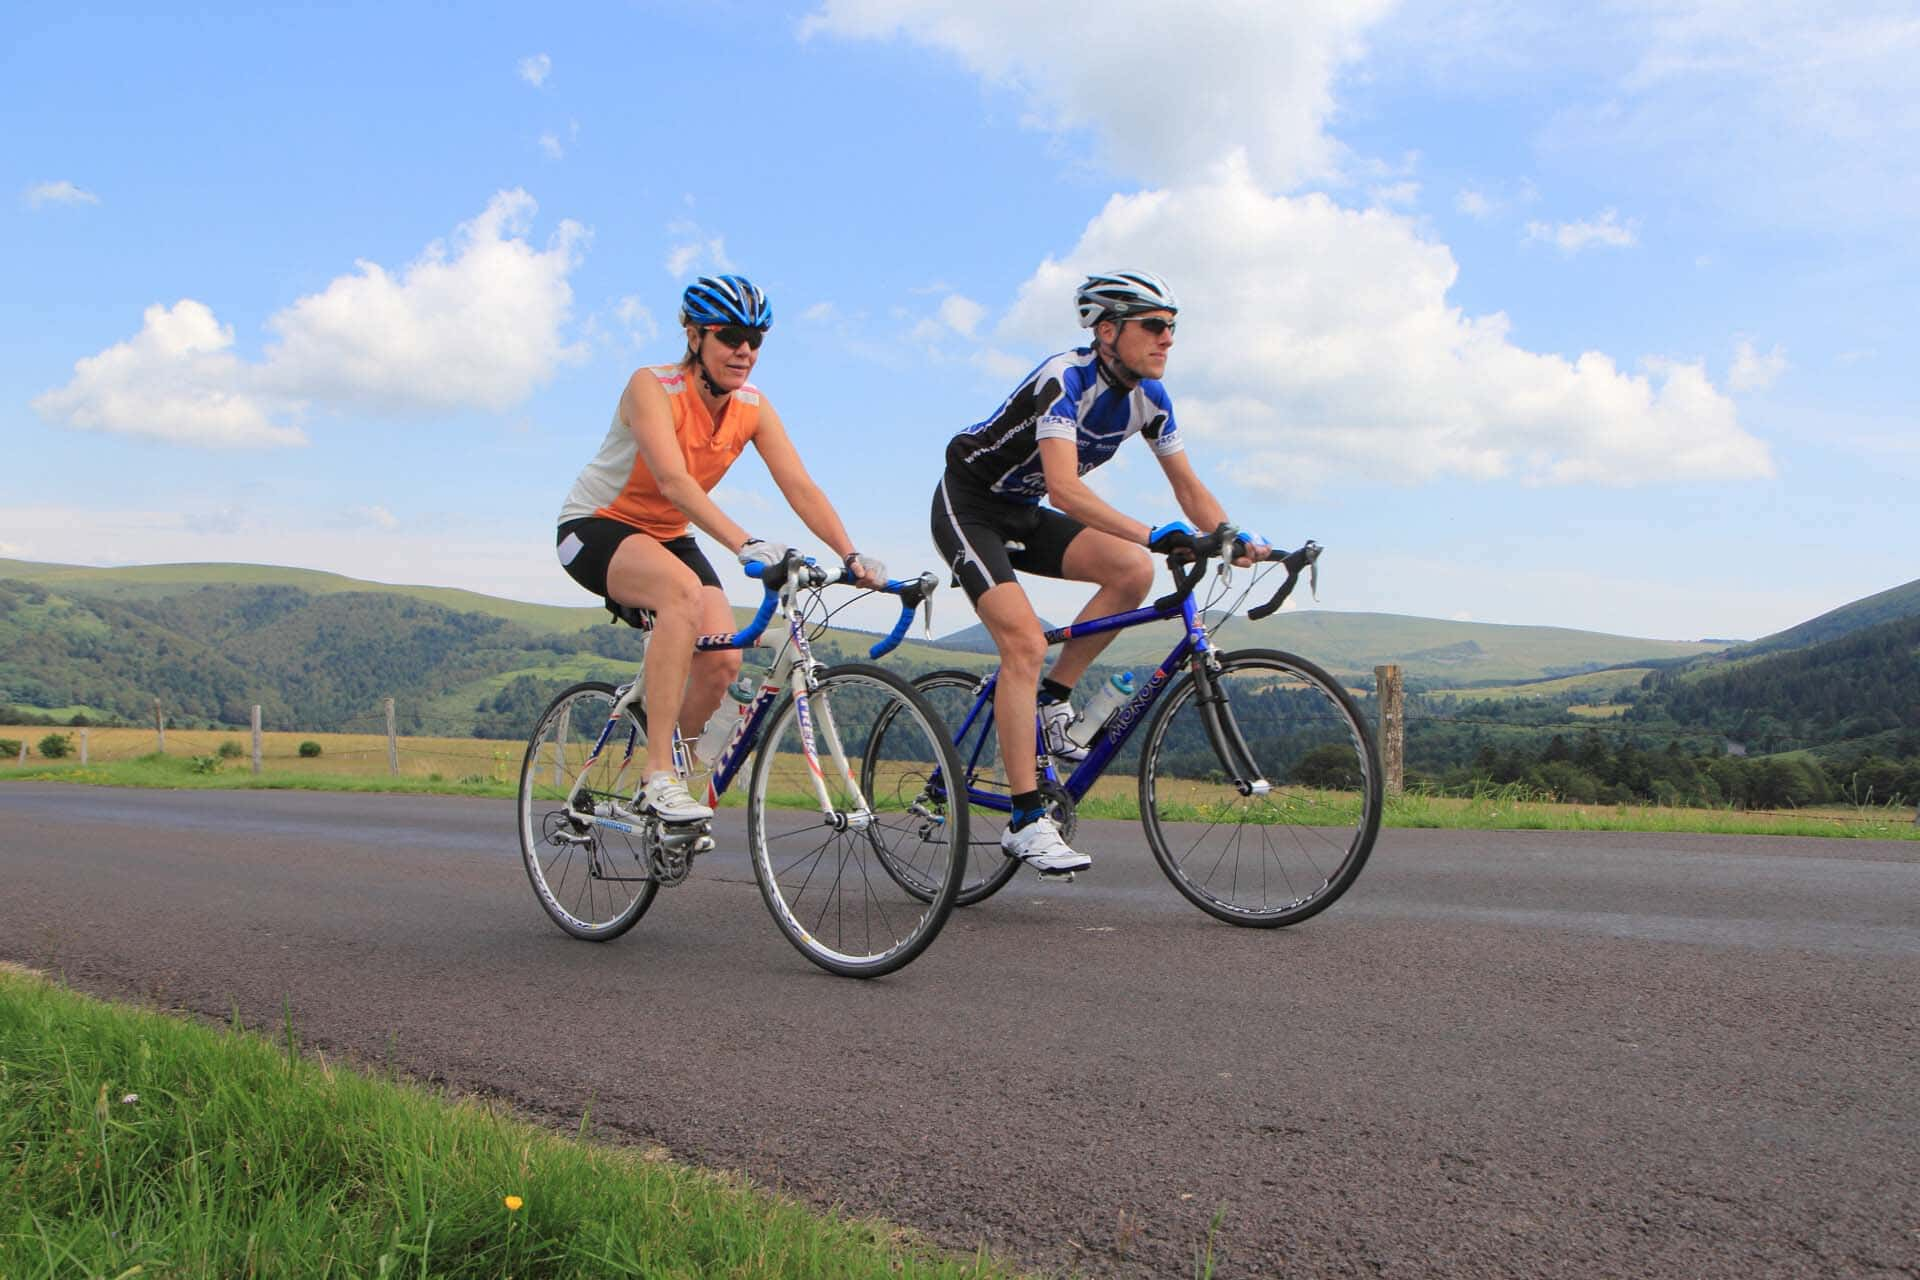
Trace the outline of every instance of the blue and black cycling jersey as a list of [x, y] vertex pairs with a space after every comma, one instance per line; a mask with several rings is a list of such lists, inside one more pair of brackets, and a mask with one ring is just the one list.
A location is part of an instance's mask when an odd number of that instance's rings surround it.
[[1092, 348], [1083, 348], [1051, 356], [1029, 375], [993, 415], [952, 438], [945, 453], [948, 473], [968, 480], [979, 489], [1009, 501], [1038, 505], [1047, 491], [1038, 449], [1040, 439], [1057, 438], [1076, 441], [1081, 476], [1110, 459], [1129, 435], [1145, 435], [1155, 454], [1163, 456], [1183, 450], [1169, 397], [1160, 381], [1146, 380], [1127, 390], [1110, 382]]

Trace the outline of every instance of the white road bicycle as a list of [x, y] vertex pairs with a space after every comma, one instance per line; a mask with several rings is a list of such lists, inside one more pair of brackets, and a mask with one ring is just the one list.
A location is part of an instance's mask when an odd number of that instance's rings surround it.
[[[777, 926], [806, 958], [835, 974], [873, 978], [901, 968], [921, 953], [944, 925], [966, 873], [967, 804], [949, 804], [935, 778], [959, 776], [959, 764], [944, 723], [909, 681], [871, 663], [819, 664], [812, 655], [808, 634], [824, 588], [851, 581], [791, 552], [781, 565], [748, 567], [766, 589], [758, 614], [742, 632], [699, 637], [699, 651], [752, 648], [777, 610], [788, 632], [753, 700], [744, 707], [706, 782], [707, 804], [715, 806], [745, 768], [748, 838], [754, 875]], [[682, 884], [697, 857], [715, 847], [710, 823], [666, 824], [640, 811], [646, 735], [641, 676], [622, 686], [589, 680], [561, 691], [543, 712], [527, 746], [519, 786], [519, 833], [525, 868], [542, 907], [559, 927], [577, 938], [604, 942], [624, 934], [645, 914], [660, 888]], [[885, 585], [903, 604], [896, 628], [869, 651], [874, 659], [896, 647], [937, 581], [929, 574]], [[692, 780], [693, 754], [676, 729], [673, 753], [683, 777]], [[642, 611], [614, 609], [625, 620], [646, 630], [652, 622]], [[879, 724], [887, 726], [882, 744], [871, 741]]]

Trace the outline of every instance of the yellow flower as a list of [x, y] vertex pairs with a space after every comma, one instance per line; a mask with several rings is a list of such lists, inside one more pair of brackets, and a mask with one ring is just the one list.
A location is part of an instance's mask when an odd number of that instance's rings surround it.
[[517, 1211], [523, 1206], [523, 1202], [522, 1198], [516, 1195], [508, 1195], [504, 1197], [504, 1205], [510, 1212]]

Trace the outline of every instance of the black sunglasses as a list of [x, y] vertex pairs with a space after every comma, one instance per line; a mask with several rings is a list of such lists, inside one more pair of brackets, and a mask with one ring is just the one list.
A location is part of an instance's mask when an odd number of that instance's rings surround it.
[[725, 325], [723, 326], [709, 326], [707, 330], [724, 346], [737, 349], [743, 342], [756, 351], [762, 346], [766, 332], [762, 329], [738, 325]]
[[1176, 320], [1158, 317], [1134, 319], [1132, 322], [1138, 324], [1143, 330], [1156, 337], [1176, 331]]

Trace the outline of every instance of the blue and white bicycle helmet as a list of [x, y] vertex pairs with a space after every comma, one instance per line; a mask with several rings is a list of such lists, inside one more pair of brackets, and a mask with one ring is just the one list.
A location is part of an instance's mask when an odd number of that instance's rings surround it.
[[1168, 285], [1158, 275], [1143, 271], [1115, 271], [1090, 275], [1078, 288], [1076, 300], [1081, 326], [1090, 328], [1102, 320], [1118, 320], [1133, 315], [1162, 310], [1178, 313], [1178, 303]]
[[730, 274], [715, 277], [701, 276], [687, 287], [683, 294], [680, 315], [682, 324], [707, 325], [737, 325], [764, 330], [770, 328], [772, 316], [770, 305], [762, 292], [745, 277]]

